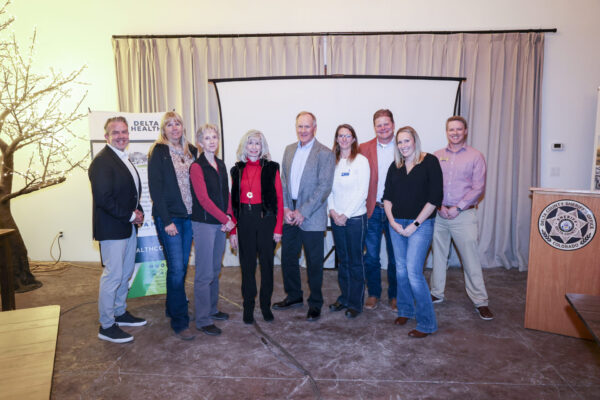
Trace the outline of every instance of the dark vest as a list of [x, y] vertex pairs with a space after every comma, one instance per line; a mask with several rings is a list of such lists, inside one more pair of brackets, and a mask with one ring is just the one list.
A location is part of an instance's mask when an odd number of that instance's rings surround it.
[[[218, 169], [218, 172], [212, 167], [205, 157], [203, 152], [194, 163], [198, 164], [202, 169], [208, 195], [214, 204], [226, 214], [228, 204], [229, 196], [228, 178], [225, 165], [222, 160], [215, 157]], [[192, 187], [192, 191], [193, 202], [191, 219], [194, 221], [212, 224], [220, 224], [222, 223], [205, 210], [199, 202], [196, 196], [195, 192]]]
[[[261, 204], [263, 216], [272, 215], [277, 215], [277, 195], [275, 185], [276, 174], [279, 169], [279, 164], [275, 162], [262, 159], [260, 160], [261, 168]], [[244, 168], [247, 163], [241, 162], [237, 162], [231, 170], [232, 184], [232, 190], [231, 194], [233, 211], [236, 219], [239, 219], [240, 201], [240, 186]]]

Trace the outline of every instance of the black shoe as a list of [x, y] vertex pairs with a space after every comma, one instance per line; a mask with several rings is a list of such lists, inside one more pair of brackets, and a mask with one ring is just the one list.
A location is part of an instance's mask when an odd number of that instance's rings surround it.
[[198, 329], [202, 332], [208, 335], [215, 336], [217, 336], [221, 334], [221, 329], [217, 327], [213, 324], [205, 326], [204, 326]]
[[302, 298], [295, 300], [291, 301], [287, 298], [280, 302], [278, 302], [273, 304], [272, 308], [275, 310], [285, 310], [287, 309], [300, 307], [304, 304]]
[[433, 295], [431, 295], [431, 299], [433, 304], [436, 304], [441, 303], [445, 300], [443, 298], [439, 298]]
[[310, 307], [308, 312], [307, 315], [307, 320], [310, 321], [317, 321], [320, 317], [321, 312], [319, 308], [314, 307]]
[[268, 308], [266, 309], [262, 309], [262, 314], [265, 322], [273, 322], [274, 320], [274, 316], [272, 312]]
[[244, 308], [243, 315], [243, 320], [244, 324], [248, 324], [249, 325], [254, 323], [254, 319], [253, 314], [254, 308]]
[[125, 313], [120, 316], [116, 316], [115, 319], [115, 323], [119, 326], [141, 326], [146, 325], [147, 321], [145, 319], [141, 318], [135, 317], [127, 311], [125, 311]]
[[350, 319], [354, 319], [355, 318], [359, 315], [359, 311], [358, 311], [354, 309], [348, 308], [345, 312], [345, 316]]
[[134, 337], [130, 334], [124, 331], [115, 323], [110, 327], [105, 329], [100, 326], [98, 336], [99, 339], [104, 340], [115, 343], [124, 343], [133, 341]]
[[334, 303], [329, 305], [329, 310], [333, 312], [341, 311], [342, 310], [346, 307], [338, 301], [337, 301]]
[[228, 320], [229, 318], [229, 314], [224, 312], [218, 311], [216, 313], [211, 315], [211, 318], [214, 320]]

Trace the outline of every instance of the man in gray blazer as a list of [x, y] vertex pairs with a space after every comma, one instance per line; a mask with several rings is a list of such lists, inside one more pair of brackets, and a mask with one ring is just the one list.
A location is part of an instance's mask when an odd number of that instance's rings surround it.
[[318, 142], [315, 138], [317, 126], [315, 115], [303, 110], [296, 118], [296, 130], [299, 141], [286, 147], [283, 158], [281, 175], [284, 207], [284, 221], [282, 241], [282, 270], [284, 289], [287, 295], [285, 299], [273, 305], [273, 309], [282, 310], [302, 306], [303, 302], [299, 264], [300, 250], [304, 247], [307, 264], [307, 271], [310, 294], [308, 301], [309, 309], [306, 320], [313, 321], [319, 320], [323, 299], [321, 290], [323, 277], [324, 235], [327, 225], [327, 199], [332, 187], [335, 165], [335, 158], [330, 149]]

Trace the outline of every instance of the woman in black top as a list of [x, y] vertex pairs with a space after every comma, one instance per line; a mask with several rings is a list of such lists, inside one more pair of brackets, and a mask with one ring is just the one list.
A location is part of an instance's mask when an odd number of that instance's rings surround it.
[[185, 281], [192, 241], [192, 227], [191, 223], [192, 203], [189, 176], [189, 167], [196, 158], [197, 150], [187, 141], [181, 116], [175, 112], [166, 112], [161, 122], [160, 135], [150, 151], [148, 165], [148, 179], [149, 189], [153, 204], [152, 211], [159, 240], [163, 248], [164, 256], [167, 263], [167, 285], [166, 313], [171, 319], [171, 326], [177, 336], [187, 341], [195, 338], [189, 328], [188, 304], [185, 292]]
[[423, 275], [423, 268], [427, 253], [432, 241], [435, 213], [436, 208], [440, 206], [443, 198], [443, 181], [441, 168], [438, 159], [429, 153], [422, 152], [419, 136], [412, 127], [406, 126], [398, 130], [396, 134], [395, 160], [388, 170], [383, 198], [385, 211], [390, 225], [390, 232], [396, 263], [396, 272], [398, 288], [397, 295], [398, 316], [394, 323], [403, 326], [410, 318], [416, 318], [417, 324], [416, 328], [407, 334], [412, 337], [422, 338], [437, 330], [437, 323], [428, 285]]
[[196, 142], [200, 153], [197, 159], [190, 167], [190, 179], [192, 186], [192, 193], [193, 203], [191, 215], [195, 254], [195, 268], [194, 287], [195, 321], [197, 329], [208, 335], [217, 335], [221, 334], [221, 329], [214, 325], [213, 320], [227, 320], [230, 315], [217, 309], [219, 294], [219, 278], [226, 239], [226, 232], [230, 232], [236, 225], [232, 220], [232, 212], [227, 170], [223, 161], [216, 156], [220, 141], [220, 137], [217, 127], [211, 124], [206, 124], [196, 132]]

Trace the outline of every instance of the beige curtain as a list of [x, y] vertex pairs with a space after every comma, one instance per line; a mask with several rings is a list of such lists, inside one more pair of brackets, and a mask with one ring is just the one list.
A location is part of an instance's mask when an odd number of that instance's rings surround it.
[[[528, 257], [530, 212], [529, 188], [538, 184], [538, 150], [540, 131], [540, 107], [544, 33], [492, 33], [488, 34], [440, 34], [326, 35], [328, 56], [324, 58], [323, 36], [192, 37], [170, 38], [113, 38], [120, 111], [149, 112], [175, 109], [183, 114], [189, 138], [198, 127], [207, 122], [220, 123], [215, 91], [208, 79], [266, 76], [320, 75], [324, 73], [324, 59], [328, 60], [328, 74], [400, 75], [465, 77], [461, 100], [461, 113], [469, 122], [469, 144], [483, 152], [488, 164], [486, 197], [479, 207], [480, 251], [484, 267], [504, 266], [526, 269]], [[396, 116], [397, 123], [402, 123], [402, 116]], [[444, 135], [444, 127], [440, 127], [440, 135]]]
[[242, 78], [263, 76], [314, 75], [323, 74], [321, 42], [317, 36], [274, 36], [270, 37], [193, 37], [167, 38], [112, 38], [117, 76], [117, 85], [120, 110], [126, 112], [159, 112], [173, 109], [181, 113], [185, 122], [188, 137], [192, 138], [195, 131], [205, 123], [220, 124], [216, 92], [209, 79]]
[[[483, 152], [488, 166], [486, 194], [479, 210], [481, 263], [486, 267], [516, 267], [522, 270], [527, 269], [529, 242], [529, 231], [531, 206], [529, 188], [538, 184], [538, 151], [540, 131], [540, 110], [544, 33], [491, 33], [487, 34], [459, 34], [439, 35], [431, 34], [332, 36], [328, 56], [330, 73], [336, 74], [399, 75], [465, 77], [466, 81], [462, 87], [461, 113], [469, 122], [469, 144]], [[400, 115], [396, 124], [411, 124]], [[444, 127], [440, 127], [440, 135], [444, 135]]]

